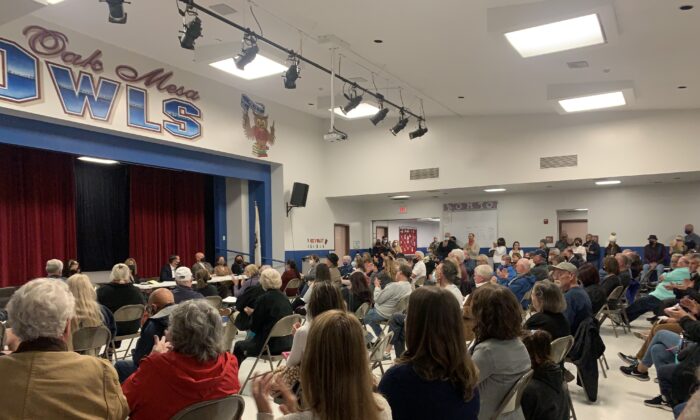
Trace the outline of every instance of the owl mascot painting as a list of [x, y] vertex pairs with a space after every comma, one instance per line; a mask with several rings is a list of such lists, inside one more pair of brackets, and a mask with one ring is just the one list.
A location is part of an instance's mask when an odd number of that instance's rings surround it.
[[[268, 117], [265, 112], [265, 105], [261, 103], [257, 103], [250, 99], [246, 94], [241, 95], [241, 105], [243, 112], [243, 116], [242, 125], [247, 138], [254, 141], [252, 150], [255, 157], [268, 157], [269, 146], [275, 143], [275, 131], [274, 120], [268, 130]], [[253, 117], [253, 124], [251, 125], [249, 113], [252, 109]]]

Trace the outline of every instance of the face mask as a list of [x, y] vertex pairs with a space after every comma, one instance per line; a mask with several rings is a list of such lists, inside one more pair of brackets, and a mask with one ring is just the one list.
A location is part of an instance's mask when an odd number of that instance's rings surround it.
[[649, 244], [653, 246], [654, 245], [656, 244], [656, 241], [654, 241], [650, 240], [649, 243]]
[[132, 273], [135, 271], [136, 267], [135, 265], [128, 265], [128, 267]]
[[692, 233], [692, 230], [688, 229], [687, 229], [683, 232], [688, 235]]
[[576, 242], [575, 245], [576, 246], [581, 246], [581, 243], [580, 242]]

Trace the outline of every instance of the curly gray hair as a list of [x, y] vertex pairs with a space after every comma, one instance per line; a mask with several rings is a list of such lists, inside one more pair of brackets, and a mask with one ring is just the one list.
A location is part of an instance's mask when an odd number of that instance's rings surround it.
[[54, 338], [59, 338], [63, 336], [68, 321], [75, 316], [75, 300], [67, 285], [61, 280], [43, 278], [33, 280], [25, 284], [15, 292], [10, 300], [7, 308], [9, 316], [9, 321], [12, 326], [14, 334], [22, 341], [32, 341], [41, 337]]
[[204, 299], [196, 299], [181, 303], [174, 309], [170, 316], [170, 325], [171, 343], [175, 352], [191, 356], [202, 363], [217, 358], [223, 351], [223, 327], [220, 315], [216, 309]]

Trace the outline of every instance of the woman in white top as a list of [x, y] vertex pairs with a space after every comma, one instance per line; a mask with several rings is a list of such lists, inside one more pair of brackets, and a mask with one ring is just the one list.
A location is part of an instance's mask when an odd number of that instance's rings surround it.
[[496, 243], [494, 243], [490, 251], [493, 251], [493, 264], [495, 268], [501, 265], [503, 256], [507, 255], [507, 250], [505, 240], [504, 238], [498, 238]]
[[341, 310], [345, 310], [345, 303], [338, 288], [333, 285], [329, 282], [321, 282], [315, 284], [309, 302], [306, 306], [307, 312], [307, 321], [303, 326], [298, 323], [294, 325], [295, 330], [292, 347], [286, 365], [289, 367], [300, 365], [306, 346], [308, 333], [314, 318], [327, 311], [335, 309]]
[[294, 420], [392, 420], [391, 408], [385, 399], [372, 391], [374, 385], [369, 366], [368, 354], [365, 346], [363, 327], [354, 315], [338, 309], [326, 312], [315, 318], [309, 332], [308, 340], [301, 367], [301, 387], [304, 406], [310, 408], [301, 412], [297, 400], [288, 387], [268, 374], [255, 380], [253, 384], [253, 393], [258, 411], [257, 420], [270, 420], [274, 419], [270, 402], [270, 393], [279, 392], [283, 400], [280, 409], [285, 415], [277, 419]]
[[511, 257], [511, 261], [513, 259], [513, 255], [514, 253], [518, 253], [522, 259], [523, 256], [524, 258], [524, 252], [521, 248], [520, 243], [517, 241], [516, 240], [513, 244], [512, 248], [509, 252], [509, 256]]
[[577, 237], [574, 241], [573, 252], [581, 257], [584, 262], [586, 262], [587, 258], [587, 249], [583, 246], [583, 242], [582, 239]]

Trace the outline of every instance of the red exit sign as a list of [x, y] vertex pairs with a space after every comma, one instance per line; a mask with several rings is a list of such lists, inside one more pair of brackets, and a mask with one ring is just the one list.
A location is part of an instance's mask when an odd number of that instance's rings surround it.
[[407, 207], [400, 207], [399, 210], [400, 213], [403, 214], [407, 213]]

